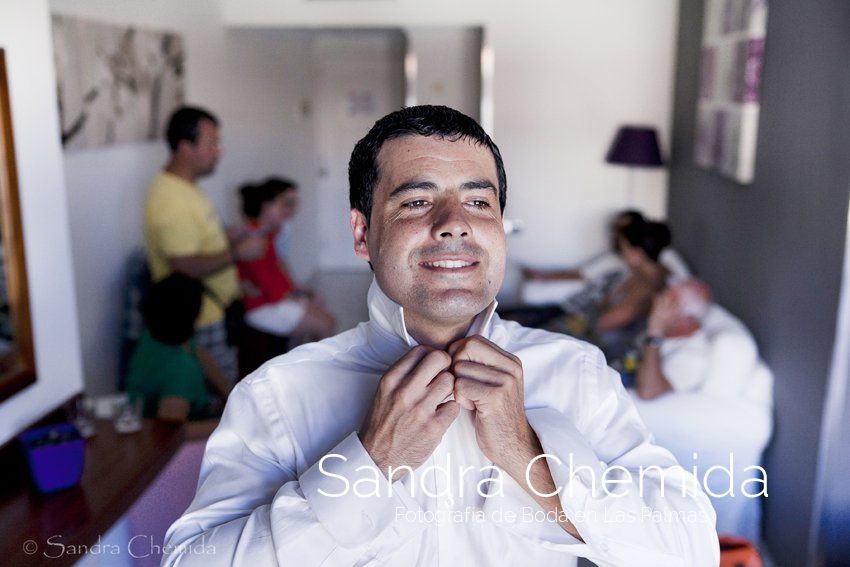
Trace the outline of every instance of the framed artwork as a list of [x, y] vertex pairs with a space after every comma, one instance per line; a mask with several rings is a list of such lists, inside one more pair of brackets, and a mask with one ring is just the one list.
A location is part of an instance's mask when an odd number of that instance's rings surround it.
[[29, 305], [29, 296], [20, 207], [11, 108], [4, 50], [0, 47], [0, 402], [36, 381], [36, 371]]
[[91, 148], [142, 141], [161, 139], [166, 121], [174, 109], [184, 102], [184, 51], [182, 38], [176, 34], [103, 24], [59, 15], [52, 15], [52, 30], [63, 147], [67, 149]]
[[767, 10], [767, 0], [706, 0], [704, 18], [701, 53], [700, 80], [695, 133], [695, 161], [699, 166], [716, 171], [743, 184], [751, 184], [755, 171], [755, 155], [757, 142], [761, 78], [764, 56]]

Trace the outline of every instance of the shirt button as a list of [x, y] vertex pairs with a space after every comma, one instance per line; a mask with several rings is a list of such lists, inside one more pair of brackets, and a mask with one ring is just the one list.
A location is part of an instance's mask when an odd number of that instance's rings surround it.
[[453, 497], [449, 497], [445, 499], [444, 505], [446, 508], [450, 508], [454, 505], [455, 501]]

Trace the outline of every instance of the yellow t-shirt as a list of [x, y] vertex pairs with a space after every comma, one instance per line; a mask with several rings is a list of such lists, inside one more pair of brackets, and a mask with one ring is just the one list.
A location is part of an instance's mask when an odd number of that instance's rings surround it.
[[[155, 177], [150, 186], [146, 203], [144, 232], [146, 250], [153, 280], [158, 281], [168, 276], [172, 271], [168, 262], [168, 257], [224, 253], [230, 247], [226, 235], [214, 206], [197, 186], [173, 174], [162, 172]], [[237, 271], [233, 265], [209, 276], [203, 280], [206, 287], [216, 294], [225, 305], [238, 297], [239, 292]], [[205, 293], [196, 327], [201, 327], [223, 320], [223, 309]]]

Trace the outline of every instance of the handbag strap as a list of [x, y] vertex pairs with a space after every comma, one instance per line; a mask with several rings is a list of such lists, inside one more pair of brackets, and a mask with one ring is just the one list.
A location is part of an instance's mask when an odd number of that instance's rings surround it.
[[222, 311], [227, 311], [228, 306], [221, 300], [220, 296], [205, 284], [202, 284], [204, 292], [216, 305], [222, 309]]

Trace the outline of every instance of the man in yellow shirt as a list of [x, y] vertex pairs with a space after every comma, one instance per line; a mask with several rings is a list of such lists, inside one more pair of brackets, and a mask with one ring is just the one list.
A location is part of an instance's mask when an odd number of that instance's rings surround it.
[[164, 170], [155, 177], [150, 186], [145, 211], [145, 245], [153, 280], [159, 281], [175, 271], [202, 280], [206, 289], [200, 314], [196, 323], [196, 341], [214, 357], [227, 377], [234, 383], [238, 378], [235, 350], [227, 345], [223, 307], [239, 297], [239, 288], [235, 262], [252, 260], [261, 257], [267, 242], [261, 237], [245, 236], [237, 240], [230, 240], [212, 203], [196, 183], [197, 179], [213, 172], [221, 156], [218, 121], [214, 115], [202, 108], [184, 107], [176, 111], [169, 120], [166, 135], [172, 154]]

